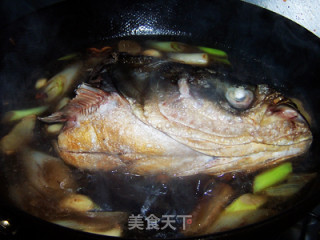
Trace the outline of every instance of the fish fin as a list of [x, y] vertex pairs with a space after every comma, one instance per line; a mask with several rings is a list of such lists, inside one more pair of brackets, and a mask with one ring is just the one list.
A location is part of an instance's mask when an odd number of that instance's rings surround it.
[[65, 116], [63, 112], [56, 112], [48, 116], [44, 117], [38, 117], [39, 120], [43, 122], [49, 123], [64, 122], [68, 120]]
[[88, 115], [94, 112], [99, 107], [101, 103], [106, 97], [110, 95], [110, 94], [100, 89], [92, 87], [88, 84], [82, 83], [76, 91], [76, 97], [69, 102], [67, 106], [66, 106], [60, 111], [54, 113], [49, 116], [45, 117], [40, 117], [39, 120], [48, 123], [60, 122], [64, 122], [72, 120], [75, 120], [78, 114], [84, 115]]
[[80, 85], [76, 91], [77, 96], [73, 99], [70, 102], [66, 107], [66, 111], [71, 113], [79, 113], [84, 115], [88, 115], [94, 112], [100, 105], [105, 98], [111, 94], [107, 92], [97, 88], [92, 87], [89, 85], [84, 83]]

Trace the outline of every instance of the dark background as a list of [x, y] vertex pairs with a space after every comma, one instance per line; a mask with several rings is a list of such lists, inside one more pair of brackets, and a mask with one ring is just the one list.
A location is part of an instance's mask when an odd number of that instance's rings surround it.
[[23, 16], [31, 13], [37, 10], [51, 5], [55, 3], [61, 2], [64, 0], [1, 0], [0, 3], [0, 27], [2, 27], [13, 21], [18, 19]]

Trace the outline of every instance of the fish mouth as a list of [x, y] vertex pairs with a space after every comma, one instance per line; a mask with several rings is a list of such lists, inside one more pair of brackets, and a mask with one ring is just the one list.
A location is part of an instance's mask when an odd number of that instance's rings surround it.
[[309, 124], [305, 117], [301, 114], [296, 104], [289, 100], [287, 100], [272, 106], [269, 106], [269, 107], [266, 112], [267, 115], [274, 114], [276, 114], [282, 118], [288, 120], [295, 121], [303, 123], [306, 123], [309, 127]]
[[310, 135], [303, 137], [299, 136], [299, 139], [293, 139], [292, 141], [292, 137], [291, 135], [287, 135], [279, 136], [278, 138], [274, 138], [274, 141], [275, 143], [266, 142], [262, 143], [266, 145], [279, 146], [290, 146], [301, 143], [305, 142], [307, 146], [308, 141], [309, 142], [312, 143], [313, 139], [312, 135], [310, 133]]
[[307, 120], [300, 112], [296, 104], [289, 100], [285, 99], [285, 100], [280, 101], [275, 104], [271, 104], [265, 108], [264, 114], [262, 115], [257, 132], [255, 133], [257, 141], [260, 143], [268, 145], [288, 146], [304, 142], [312, 142], [312, 133], [310, 129], [310, 125]]

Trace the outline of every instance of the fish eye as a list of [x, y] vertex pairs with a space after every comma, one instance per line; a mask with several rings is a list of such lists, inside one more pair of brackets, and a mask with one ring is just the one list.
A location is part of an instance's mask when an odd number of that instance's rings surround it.
[[237, 109], [247, 109], [251, 104], [254, 98], [254, 95], [252, 91], [247, 89], [242, 86], [238, 86], [240, 87], [232, 87], [228, 88], [225, 94], [225, 96], [227, 100], [231, 106]]

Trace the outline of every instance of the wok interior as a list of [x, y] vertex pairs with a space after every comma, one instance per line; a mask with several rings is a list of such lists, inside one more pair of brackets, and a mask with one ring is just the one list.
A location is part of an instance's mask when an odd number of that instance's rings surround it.
[[[243, 78], [242, 81], [256, 84], [265, 82], [283, 90], [307, 103], [307, 111], [312, 114], [311, 128], [314, 136], [314, 140], [310, 153], [312, 159], [316, 159], [318, 155], [318, 146], [319, 98], [317, 83], [320, 73], [320, 49], [319, 41], [306, 31], [283, 19], [243, 3], [234, 2], [233, 8], [221, 3], [217, 4], [199, 3], [172, 1], [166, 7], [159, 3], [146, 2], [145, 4], [123, 2], [123, 5], [106, 6], [103, 2], [98, 1], [92, 4], [80, 7], [71, 14], [66, 11], [72, 7], [66, 2], [64, 8], [56, 7], [30, 17], [28, 21], [7, 29], [5, 35], [13, 37], [17, 43], [13, 46], [5, 37], [1, 46], [2, 50], [1, 91], [1, 102], [11, 102], [1, 108], [1, 114], [22, 105], [29, 107], [34, 102], [30, 97], [36, 75], [40, 75], [43, 70], [43, 62], [47, 62], [62, 56], [72, 51], [85, 48], [94, 44], [98, 45], [110, 39], [117, 37], [130, 36], [134, 39], [153, 39], [185, 42], [194, 45], [203, 45], [212, 46], [228, 51], [231, 62], [235, 62], [234, 71]], [[299, 205], [300, 209], [308, 208], [305, 201], [314, 199], [314, 192], [319, 187], [318, 178]], [[56, 28], [47, 29], [47, 22], [56, 16], [57, 12], [65, 16], [58, 20], [61, 25]], [[31, 99], [21, 104], [22, 99]], [[35, 24], [37, 28], [26, 28]], [[168, 13], [168, 8], [172, 8]]]

